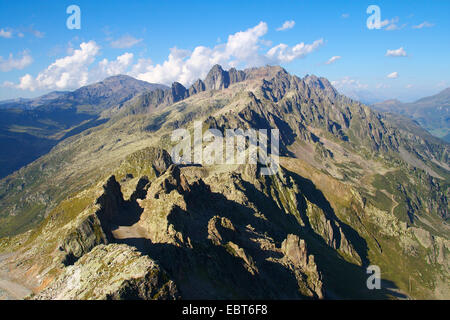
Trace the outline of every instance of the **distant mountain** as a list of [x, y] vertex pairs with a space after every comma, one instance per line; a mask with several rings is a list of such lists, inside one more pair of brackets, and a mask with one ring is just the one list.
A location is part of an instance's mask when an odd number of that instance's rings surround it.
[[349, 90], [341, 91], [342, 93], [343, 94], [353, 99], [361, 102], [368, 105], [371, 105], [375, 103], [379, 103], [388, 98], [383, 96], [382, 96], [378, 93], [363, 89], [352, 89], [354, 90]]
[[416, 121], [427, 130], [434, 135], [443, 139], [448, 142], [450, 142], [450, 88], [448, 88], [433, 96], [423, 98], [411, 103], [403, 103], [397, 100], [389, 100], [372, 105], [380, 111], [396, 113], [407, 116]]
[[100, 116], [101, 112], [111, 107], [122, 103], [141, 93], [156, 90], [167, 89], [165, 85], [148, 83], [123, 75], [118, 75], [106, 79], [100, 82], [85, 86], [71, 92], [53, 92], [34, 99], [17, 99], [0, 102], [0, 150], [2, 150], [2, 157], [0, 157], [0, 178], [29, 163], [47, 152], [60, 141], [70, 136], [107, 121]]
[[54, 91], [39, 97], [30, 99], [20, 98], [0, 101], [0, 109], [22, 109], [26, 110], [28, 109], [32, 109], [41, 105], [45, 104], [46, 102], [54, 100], [69, 93], [69, 91]]
[[129, 76], [123, 75], [118, 75], [107, 78], [104, 80], [78, 89], [65, 95], [58, 97], [54, 103], [64, 105], [70, 102], [72, 106], [79, 105], [91, 105], [96, 107], [96, 110], [105, 109], [130, 99], [137, 94], [148, 91], [152, 91], [158, 89], [167, 89], [167, 86], [160, 84], [155, 84], [135, 79]]
[[0, 109], [35, 109], [41, 107], [45, 109], [59, 107], [67, 108], [79, 105], [92, 105], [98, 108], [104, 109], [127, 100], [137, 94], [145, 91], [149, 91], [157, 89], [167, 89], [168, 87], [164, 85], [145, 82], [126, 75], [118, 75], [109, 77], [102, 81], [82, 87], [74, 91], [54, 91], [39, 97], [31, 99], [26, 99], [22, 98], [0, 101]]

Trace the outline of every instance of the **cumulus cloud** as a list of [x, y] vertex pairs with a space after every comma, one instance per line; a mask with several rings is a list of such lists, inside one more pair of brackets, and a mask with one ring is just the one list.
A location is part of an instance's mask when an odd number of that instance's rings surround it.
[[116, 75], [125, 73], [128, 69], [132, 63], [133, 59], [133, 53], [126, 53], [117, 57], [116, 60], [110, 61], [106, 58], [102, 60], [98, 63], [98, 67], [96, 71], [95, 69], [91, 78], [99, 79], [100, 80], [104, 77]]
[[12, 32], [8, 30], [2, 29], [0, 29], [0, 37], [5, 38], [12, 38]]
[[151, 59], [149, 58], [141, 58], [139, 59], [138, 59], [137, 63], [132, 66], [132, 69], [130, 73], [132, 75], [137, 75], [143, 73], [144, 73], [147, 71], [147, 67], [153, 63]]
[[393, 72], [389, 74], [388, 73], [387, 78], [392, 79], [397, 79], [399, 75], [398, 72]]
[[225, 49], [222, 53], [219, 47], [217, 50], [213, 50], [216, 55], [227, 58], [234, 57], [239, 60], [250, 62], [249, 59], [258, 56], [259, 46], [259, 42], [260, 44], [262, 39], [259, 39], [266, 34], [268, 30], [268, 25], [264, 22], [260, 22], [258, 25], [245, 31], [241, 31], [229, 36], [226, 45]]
[[412, 26], [413, 29], [419, 29], [432, 27], [435, 25], [426, 21], [423, 22], [421, 24]]
[[406, 51], [402, 48], [404, 47], [400, 47], [399, 49], [391, 50], [388, 49], [385, 55], [387, 56], [396, 57], [406, 57], [407, 55]]
[[[160, 64], [155, 65], [151, 64], [147, 65], [145, 60], [141, 60], [138, 62], [138, 66], [133, 66], [132, 75], [141, 80], [152, 82], [168, 84], [172, 83], [174, 81], [178, 81], [182, 83], [188, 83], [193, 81], [197, 74], [206, 74], [208, 67], [206, 67], [212, 64], [211, 59], [215, 59], [212, 55], [211, 50], [205, 47], [197, 47], [191, 55], [189, 51], [176, 48], [171, 49], [167, 60]], [[138, 73], [134, 73], [136, 69], [141, 71]], [[201, 64], [205, 61], [205, 65]]]
[[270, 49], [267, 53], [267, 57], [276, 63], [285, 63], [290, 62], [296, 59], [305, 57], [306, 55], [311, 53], [324, 44], [323, 38], [318, 40], [316, 40], [311, 44], [300, 43], [292, 47], [285, 44], [280, 44]]
[[282, 31], [286, 30], [291, 29], [295, 26], [295, 21], [293, 20], [289, 20], [291, 21], [285, 21], [282, 26], [276, 29], [278, 31]]
[[99, 52], [99, 46], [93, 41], [80, 43], [80, 49], [74, 50], [73, 54], [59, 59], [54, 62], [44, 70], [40, 72], [36, 78], [34, 78], [29, 74], [27, 74], [20, 79], [20, 82], [17, 87], [24, 90], [29, 90], [33, 91], [37, 89], [58, 89], [58, 90], [77, 87], [86, 85], [89, 79], [89, 73], [88, 66], [93, 63]]
[[200, 78], [204, 78], [213, 65], [220, 64], [225, 68], [236, 67], [240, 68], [261, 66], [267, 64], [275, 64], [288, 63], [296, 59], [302, 58], [311, 53], [325, 43], [323, 39], [316, 40], [309, 44], [301, 43], [290, 46], [282, 43], [271, 47], [271, 42], [262, 38], [268, 33], [268, 26], [264, 21], [251, 28], [229, 35], [225, 43], [218, 44], [213, 47], [198, 46], [191, 50], [176, 48], [171, 48], [167, 59], [161, 63], [155, 64], [151, 59], [144, 57], [135, 62], [132, 53], [124, 53], [113, 60], [103, 59], [95, 63], [100, 54], [100, 47], [93, 41], [81, 43], [80, 48], [70, 51], [66, 57], [56, 60], [35, 77], [29, 74], [24, 75], [14, 87], [26, 90], [52, 90], [73, 89], [105, 78], [117, 74], [127, 74], [144, 81], [167, 84], [177, 81], [187, 86]]
[[125, 48], [129, 48], [143, 41], [143, 39], [138, 39], [134, 37], [129, 35], [125, 35], [118, 39], [110, 42], [111, 47], [115, 48], [119, 48], [121, 49]]
[[14, 57], [12, 53], [10, 53], [8, 58], [6, 59], [1, 56], [0, 57], [0, 71], [7, 72], [12, 70], [15, 69], [21, 70], [32, 63], [33, 61], [32, 57], [31, 57], [27, 51], [25, 51], [21, 53], [21, 57], [15, 58]]
[[131, 75], [136, 77], [141, 80], [166, 84], [177, 81], [187, 86], [199, 78], [204, 78], [212, 66], [216, 64], [220, 64], [226, 68], [242, 66], [245, 67], [254, 67], [269, 64], [278, 64], [291, 62], [295, 59], [302, 58], [315, 50], [324, 43], [323, 39], [316, 40], [311, 44], [300, 43], [291, 47], [285, 44], [279, 44], [271, 48], [264, 54], [262, 46], [269, 44], [261, 38], [268, 32], [268, 25], [264, 22], [260, 22], [259, 24], [247, 30], [238, 32], [228, 36], [228, 41], [224, 44], [220, 44], [212, 48], [204, 46], [198, 46], [191, 51], [174, 48], [171, 49], [167, 60], [160, 64], [148, 64], [143, 60], [138, 61], [138, 66], [134, 66]]
[[327, 62], [324, 63], [327, 64], [331, 64], [335, 62], [340, 59], [341, 59], [341, 56], [335, 56], [331, 57]]

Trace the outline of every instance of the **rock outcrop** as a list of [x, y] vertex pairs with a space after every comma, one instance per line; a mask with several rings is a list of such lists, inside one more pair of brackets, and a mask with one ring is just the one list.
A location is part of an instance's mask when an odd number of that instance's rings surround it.
[[205, 86], [206, 90], [219, 90], [227, 88], [232, 84], [237, 82], [244, 81], [246, 76], [245, 72], [236, 70], [235, 68], [232, 68], [228, 71], [223, 70], [220, 65], [214, 65], [208, 74], [205, 80]]
[[309, 255], [306, 248], [306, 244], [304, 240], [295, 235], [289, 234], [283, 242], [281, 246], [285, 261], [292, 267], [296, 274], [300, 286], [302, 286], [304, 281], [303, 277], [299, 273], [307, 274], [307, 283], [309, 288], [311, 288], [315, 295], [319, 298], [323, 298], [324, 295], [323, 290], [323, 284], [321, 280], [321, 275], [318, 271], [313, 255]]
[[197, 81], [193, 83], [189, 89], [189, 95], [191, 96], [198, 93], [202, 92], [206, 90], [206, 87], [204, 83], [201, 79], [198, 79]]
[[32, 298], [38, 300], [75, 300], [134, 299], [173, 300], [179, 297], [176, 285], [159, 266], [156, 262], [147, 257], [143, 256], [134, 249], [126, 245], [111, 244], [109, 245], [98, 245], [73, 265], [66, 268], [62, 274], [48, 287]]
[[71, 232], [67, 235], [63, 241], [63, 243], [60, 247], [60, 250], [65, 252], [65, 256], [61, 262], [65, 265], [72, 265], [82, 256], [90, 251], [96, 246], [102, 244], [107, 244], [108, 242], [107, 238], [103, 230], [99, 218], [95, 213], [89, 216]]

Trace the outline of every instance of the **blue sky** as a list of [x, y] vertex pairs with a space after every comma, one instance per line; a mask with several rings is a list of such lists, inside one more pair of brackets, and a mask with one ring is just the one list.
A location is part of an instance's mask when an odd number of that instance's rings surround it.
[[[55, 90], [71, 90], [117, 73], [125, 73], [144, 80], [169, 84], [173, 81], [179, 81], [186, 85], [205, 74], [214, 63], [242, 68], [267, 64], [280, 64], [290, 72], [299, 76], [314, 74], [328, 78], [342, 92], [366, 100], [397, 98], [408, 101], [436, 93], [450, 85], [449, 39], [450, 23], [448, 16], [450, 1], [353, 1], [349, 0], [335, 1], [266, 0], [188, 1], [167, 0], [153, 1], [79, 1], [20, 1], [0, 0], [0, 99], [37, 96]], [[367, 17], [366, 9], [371, 3], [380, 7], [382, 29], [370, 31], [366, 25]], [[81, 9], [81, 29], [68, 30], [66, 8], [74, 3]]]

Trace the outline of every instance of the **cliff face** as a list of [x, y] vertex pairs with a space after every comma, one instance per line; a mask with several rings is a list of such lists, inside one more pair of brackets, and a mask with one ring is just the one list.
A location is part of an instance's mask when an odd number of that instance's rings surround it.
[[246, 73], [242, 71], [232, 68], [228, 71], [223, 70], [220, 65], [215, 65], [209, 72], [205, 80], [205, 90], [219, 90], [223, 89], [228, 88], [231, 84], [239, 82], [244, 81], [246, 77]]

